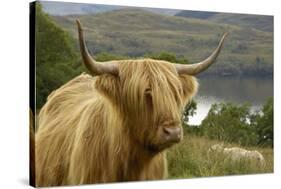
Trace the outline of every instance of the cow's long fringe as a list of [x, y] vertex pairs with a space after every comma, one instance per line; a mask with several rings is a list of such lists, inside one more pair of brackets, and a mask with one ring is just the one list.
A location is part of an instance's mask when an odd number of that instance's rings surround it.
[[159, 138], [156, 134], [157, 126], [165, 121], [180, 120], [182, 111], [185, 104], [197, 92], [197, 82], [192, 76], [184, 75], [178, 76], [174, 67], [166, 62], [148, 59], [130, 60], [119, 63], [119, 76], [105, 75], [93, 77], [83, 73], [49, 95], [47, 102], [40, 111], [38, 129], [36, 135], [36, 186], [48, 186], [73, 184], [84, 184], [123, 181], [141, 180], [162, 179], [167, 176], [166, 160], [164, 151], [153, 153], [147, 150], [146, 146], [158, 146]]

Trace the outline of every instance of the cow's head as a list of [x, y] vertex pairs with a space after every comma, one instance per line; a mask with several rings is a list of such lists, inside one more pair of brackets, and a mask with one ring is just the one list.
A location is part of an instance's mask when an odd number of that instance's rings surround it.
[[193, 64], [185, 65], [150, 59], [112, 61], [100, 63], [96, 62], [89, 54], [85, 44], [81, 24], [77, 19], [79, 39], [82, 58], [85, 65], [94, 77], [100, 75], [96, 79], [95, 88], [100, 91], [118, 111], [128, 127], [127, 131], [135, 142], [149, 151], [154, 152], [159, 152], [175, 143], [179, 142], [182, 138], [183, 133], [181, 123], [182, 111], [187, 102], [194, 96], [197, 91], [197, 81], [193, 76], [207, 69], [214, 62], [220, 51], [224, 40], [227, 34], [224, 35], [215, 51], [205, 60], [201, 62]]

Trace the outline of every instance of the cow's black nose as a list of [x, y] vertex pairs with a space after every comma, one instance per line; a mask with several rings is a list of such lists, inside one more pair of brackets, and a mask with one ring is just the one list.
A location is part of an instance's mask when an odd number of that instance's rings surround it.
[[175, 142], [175, 143], [180, 141], [181, 139], [181, 127], [163, 127], [163, 131], [164, 137], [167, 143], [168, 142]]

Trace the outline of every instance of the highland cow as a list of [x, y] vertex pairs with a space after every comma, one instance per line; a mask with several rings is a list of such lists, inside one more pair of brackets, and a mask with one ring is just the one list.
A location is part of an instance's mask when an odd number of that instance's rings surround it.
[[222, 38], [217, 48], [206, 60], [195, 64], [185, 65], [150, 59], [143, 59], [112, 61], [101, 63], [96, 62], [89, 54], [85, 44], [81, 24], [77, 19], [80, 48], [83, 61], [91, 75], [82, 74], [67, 83], [49, 95], [46, 103], [41, 110], [39, 116], [39, 126], [36, 136], [36, 186], [45, 186], [99, 183], [123, 181], [150, 180], [167, 178], [167, 168], [165, 154], [165, 149], [181, 141], [183, 134], [181, 124], [182, 112], [185, 105], [196, 93], [198, 84], [194, 76], [203, 71], [213, 64], [221, 49], [226, 33]]

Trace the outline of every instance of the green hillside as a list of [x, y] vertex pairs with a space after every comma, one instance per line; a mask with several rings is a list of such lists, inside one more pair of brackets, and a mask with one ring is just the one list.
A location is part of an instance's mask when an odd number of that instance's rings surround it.
[[269, 32], [273, 32], [273, 17], [271, 16], [260, 15], [246, 14], [223, 13], [216, 12], [196, 11], [184, 10], [174, 15], [180, 17], [191, 18], [207, 20], [211, 22], [227, 24], [234, 25], [246, 28], [251, 28], [263, 31]]
[[213, 16], [209, 19], [209, 21], [213, 21], [218, 23], [222, 23], [236, 25], [243, 27], [252, 28], [263, 31], [272, 32], [273, 32], [273, 17], [271, 16], [258, 15], [236, 14], [224, 14], [220, 13]]
[[222, 34], [226, 31], [230, 33], [223, 50], [218, 60], [217, 66], [213, 66], [206, 74], [210, 74], [229, 75], [233, 74], [256, 75], [271, 75], [273, 67], [273, 36], [272, 32], [265, 32], [257, 30], [253, 28], [240, 27], [235, 25], [220, 24], [200, 19], [185, 18], [152, 13], [138, 9], [122, 9], [94, 15], [53, 16], [54, 21], [77, 39], [75, 19], [79, 18], [85, 27], [85, 33], [89, 49], [94, 54], [102, 52], [106, 52], [125, 56], [136, 57], [144, 56], [146, 54], [157, 54], [161, 52], [168, 52], [176, 54], [179, 57], [186, 57], [192, 62], [200, 61], [210, 54], [216, 46]]
[[215, 12], [213, 12], [199, 11], [184, 10], [182, 10], [184, 11], [181, 11], [174, 16], [177, 16], [189, 18], [206, 19], [207, 19], [219, 13]]

